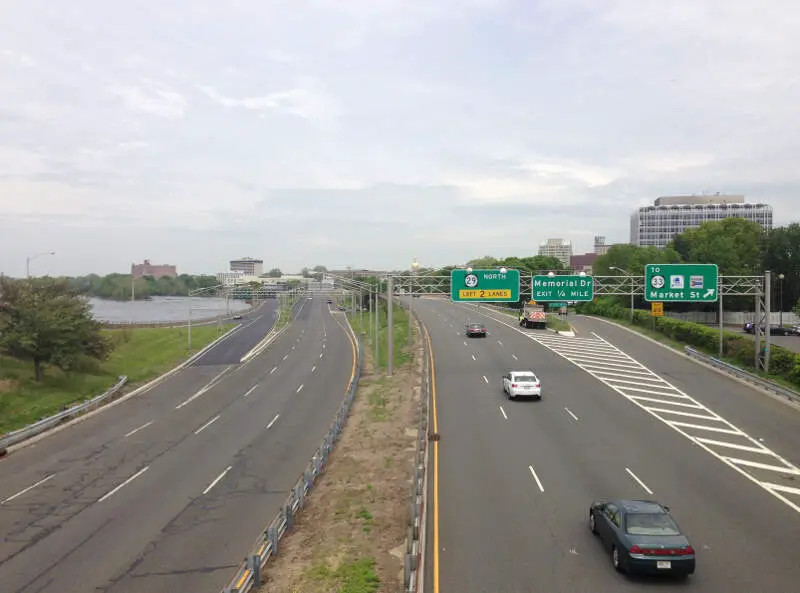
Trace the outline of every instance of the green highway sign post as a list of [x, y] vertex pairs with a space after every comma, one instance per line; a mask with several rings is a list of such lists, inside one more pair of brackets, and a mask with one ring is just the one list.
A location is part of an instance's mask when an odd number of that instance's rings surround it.
[[453, 301], [460, 302], [518, 302], [520, 298], [520, 274], [518, 270], [481, 270], [453, 269], [451, 273], [451, 297]]
[[570, 275], [537, 275], [532, 277], [532, 300], [539, 302], [558, 301], [574, 301], [585, 302], [592, 301], [594, 297], [594, 282], [592, 276]]
[[709, 303], [718, 301], [718, 266], [714, 264], [647, 264], [645, 268], [644, 285], [644, 297], [647, 302], [698, 302]]

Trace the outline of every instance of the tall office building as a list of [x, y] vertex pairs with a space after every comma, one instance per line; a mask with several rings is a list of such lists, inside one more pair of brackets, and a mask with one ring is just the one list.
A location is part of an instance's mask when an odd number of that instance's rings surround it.
[[263, 260], [251, 258], [252, 257], [244, 257], [239, 259], [230, 261], [230, 271], [240, 271], [246, 276], [261, 276], [263, 273]]
[[662, 249], [677, 235], [689, 229], [698, 227], [704, 222], [721, 220], [727, 218], [741, 218], [757, 222], [767, 231], [772, 229], [773, 221], [772, 207], [763, 203], [745, 203], [744, 195], [703, 195], [658, 197], [653, 205], [639, 208], [631, 215], [630, 230], [630, 243], [637, 246], [655, 246]]
[[557, 238], [552, 238], [540, 243], [538, 255], [542, 256], [553, 257], [561, 261], [565, 267], [569, 267], [571, 258], [573, 254], [573, 249], [570, 241]]

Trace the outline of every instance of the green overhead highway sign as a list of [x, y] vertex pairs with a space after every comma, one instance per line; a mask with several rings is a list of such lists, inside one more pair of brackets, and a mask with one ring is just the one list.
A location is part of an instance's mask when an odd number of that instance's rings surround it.
[[485, 270], [455, 269], [451, 272], [451, 297], [453, 301], [462, 302], [519, 302], [520, 284], [520, 274], [518, 270]]
[[649, 302], [716, 302], [718, 298], [718, 266], [714, 264], [647, 264], [645, 268], [644, 285], [644, 299]]
[[532, 300], [545, 302], [552, 301], [576, 301], [583, 302], [592, 301], [594, 297], [594, 284], [592, 276], [584, 275], [537, 275], [532, 277]]

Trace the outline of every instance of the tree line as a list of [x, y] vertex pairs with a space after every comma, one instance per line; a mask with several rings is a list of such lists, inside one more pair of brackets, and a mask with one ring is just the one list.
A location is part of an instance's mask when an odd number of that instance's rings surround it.
[[110, 300], [147, 300], [153, 297], [162, 296], [188, 296], [191, 291], [215, 286], [219, 284], [215, 275], [193, 275], [183, 274], [176, 277], [162, 277], [157, 279], [151, 276], [147, 276], [134, 279], [132, 275], [115, 273], [103, 276], [92, 274], [85, 276], [63, 278], [69, 287], [81, 294], [92, 297]]
[[0, 276], [0, 354], [31, 362], [34, 367], [36, 381], [40, 381], [46, 366], [56, 367], [66, 372], [91, 370], [110, 355], [115, 345], [102, 331], [102, 325], [93, 318], [90, 303], [67, 279], [55, 278], [12, 279]]

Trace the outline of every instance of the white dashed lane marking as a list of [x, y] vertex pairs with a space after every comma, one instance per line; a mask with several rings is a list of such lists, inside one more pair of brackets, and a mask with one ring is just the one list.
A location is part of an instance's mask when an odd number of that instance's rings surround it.
[[618, 348], [596, 334], [589, 337], [571, 337], [549, 334], [523, 332], [533, 340], [574, 364], [741, 474], [757, 484], [800, 513], [800, 469], [704, 405], [664, 379]]

